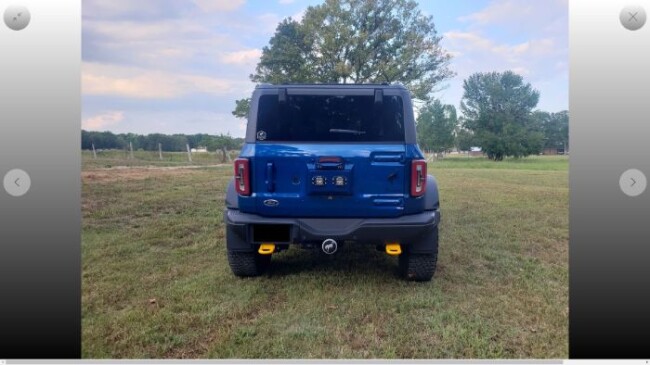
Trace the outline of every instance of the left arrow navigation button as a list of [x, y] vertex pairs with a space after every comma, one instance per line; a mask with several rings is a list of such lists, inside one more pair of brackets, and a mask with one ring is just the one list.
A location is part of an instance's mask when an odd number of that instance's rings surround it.
[[15, 197], [19, 197], [25, 195], [29, 190], [31, 186], [31, 181], [30, 177], [24, 170], [18, 169], [13, 169], [5, 174], [3, 182], [4, 188], [6, 192], [10, 195]]

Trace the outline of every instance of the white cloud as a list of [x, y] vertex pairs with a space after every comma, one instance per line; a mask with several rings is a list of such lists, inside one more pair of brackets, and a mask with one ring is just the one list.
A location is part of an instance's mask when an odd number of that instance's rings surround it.
[[270, 34], [274, 33], [278, 25], [282, 18], [277, 14], [273, 13], [265, 13], [257, 17], [258, 23], [258, 27], [266, 32]]
[[307, 9], [304, 9], [300, 11], [291, 16], [291, 18], [297, 22], [301, 22], [305, 14], [306, 10]]
[[530, 75], [531, 71], [528, 68], [520, 66], [518, 67], [514, 67], [510, 70], [513, 71], [515, 73], [525, 77], [529, 75]]
[[485, 8], [480, 11], [459, 18], [460, 21], [467, 22], [475, 22], [481, 24], [498, 23], [503, 22], [512, 21], [521, 17], [525, 18], [533, 15], [534, 6], [529, 2], [523, 2], [519, 0], [496, 0], [498, 1], [493, 1]]
[[226, 64], [245, 65], [252, 65], [256, 64], [263, 52], [259, 49], [249, 49], [247, 50], [238, 51], [226, 53], [221, 56], [221, 62]]
[[147, 68], [178, 70], [184, 68], [188, 61], [215, 62], [217, 54], [224, 50], [228, 50], [237, 46], [233, 39], [225, 34], [218, 34], [209, 29], [206, 25], [178, 20], [160, 20], [147, 22], [90, 20], [84, 22], [84, 60], [91, 60], [95, 62], [127, 64]]
[[295, 2], [295, 0], [279, 0], [279, 4], [284, 5], [291, 4]]
[[125, 42], [179, 39], [211, 36], [207, 27], [198, 23], [183, 21], [185, 20], [154, 20], [146, 22], [131, 20], [85, 20], [83, 26], [85, 31], [88, 31], [98, 35], [104, 40], [109, 40]]
[[173, 73], [161, 71], [155, 71], [139, 68], [108, 65], [84, 62], [82, 70], [82, 89], [84, 95], [100, 95], [119, 96], [143, 99], [165, 99], [174, 98], [193, 93], [201, 93], [223, 95], [237, 91], [237, 82], [233, 81], [198, 75]]
[[[467, 23], [470, 27], [477, 28], [482, 28], [488, 26], [496, 26], [519, 33], [526, 32], [538, 33], [542, 31], [551, 31], [557, 33], [567, 34], [568, 15], [568, 5], [567, 0], [531, 0], [527, 1], [515, 0], [492, 0], [489, 5], [481, 10], [459, 18], [460, 22]], [[548, 28], [550, 24], [554, 24], [552, 28]]]
[[212, 12], [227, 12], [235, 10], [241, 7], [245, 2], [245, 0], [194, 0], [195, 4], [200, 8], [205, 11]]
[[82, 127], [84, 130], [101, 131], [107, 130], [109, 127], [113, 127], [115, 126], [124, 120], [124, 111], [110, 111], [86, 119], [82, 121]]
[[494, 46], [494, 42], [491, 40], [483, 37], [476, 33], [468, 32], [450, 31], [443, 34], [443, 39], [454, 42], [454, 44], [458, 45], [462, 47], [488, 49]]
[[451, 31], [444, 34], [445, 45], [449, 49], [449, 53], [457, 57], [461, 57], [467, 54], [471, 57], [475, 57], [479, 53], [490, 53], [492, 56], [504, 61], [504, 65], [515, 64], [513, 67], [519, 67], [516, 64], [532, 57], [545, 57], [555, 55], [558, 51], [555, 42], [552, 38], [535, 39], [516, 44], [498, 43], [491, 39], [483, 36], [475, 32], [469, 32]]
[[183, 4], [175, 0], [140, 0], [136, 1], [130, 0], [83, 0], [82, 10], [85, 22], [89, 18], [101, 18], [105, 19], [109, 18], [130, 19], [136, 18], [141, 19], [145, 18], [150, 19], [156, 19], [176, 16], [182, 8]]

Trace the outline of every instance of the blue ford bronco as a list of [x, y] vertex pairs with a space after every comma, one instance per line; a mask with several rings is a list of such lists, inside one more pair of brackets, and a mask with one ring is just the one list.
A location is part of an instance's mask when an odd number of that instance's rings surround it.
[[237, 277], [261, 275], [269, 265], [272, 254], [286, 249], [292, 244], [315, 247], [327, 254], [334, 254], [343, 242], [372, 243], [390, 255], [397, 256], [401, 275], [407, 280], [430, 281], [435, 271], [438, 249], [438, 228], [440, 213], [437, 183], [433, 176], [427, 174], [427, 164], [416, 142], [416, 131], [413, 110], [408, 90], [400, 85], [264, 85], [256, 87], [251, 99], [245, 143], [238, 158], [234, 161], [234, 177], [227, 187], [225, 216], [227, 252], [231, 269]]

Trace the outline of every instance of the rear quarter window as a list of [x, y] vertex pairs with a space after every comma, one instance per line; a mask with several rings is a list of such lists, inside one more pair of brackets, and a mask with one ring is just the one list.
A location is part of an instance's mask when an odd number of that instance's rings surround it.
[[280, 103], [277, 95], [262, 95], [259, 101], [256, 136], [257, 141], [316, 142], [404, 142], [405, 135], [404, 128], [403, 102], [401, 96], [383, 96], [383, 103], [375, 103], [373, 95], [353, 95], [348, 96], [334, 95], [288, 95], [286, 102]]

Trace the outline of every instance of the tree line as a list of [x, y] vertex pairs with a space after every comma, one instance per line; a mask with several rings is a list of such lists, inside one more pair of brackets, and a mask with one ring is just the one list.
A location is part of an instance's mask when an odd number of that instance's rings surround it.
[[228, 135], [192, 134], [194, 135], [177, 134], [169, 135], [156, 133], [145, 135], [131, 133], [121, 134], [115, 134], [109, 131], [99, 132], [82, 130], [81, 139], [81, 147], [85, 150], [95, 149], [128, 149], [132, 144], [133, 150], [158, 151], [160, 145], [163, 151], [168, 152], [181, 152], [186, 151], [188, 145], [192, 148], [205, 147], [210, 151], [240, 149], [243, 144], [243, 138], [234, 138]]
[[[464, 92], [460, 105], [460, 117], [453, 105], [444, 105], [433, 96], [455, 74], [450, 68], [451, 56], [441, 47], [432, 16], [423, 14], [414, 0], [326, 0], [322, 4], [308, 7], [300, 21], [288, 18], [279, 23], [250, 78], [254, 83], [385, 83], [399, 82], [408, 88], [413, 98], [421, 102], [417, 124], [419, 143], [422, 148], [437, 152], [447, 151], [453, 148], [466, 151], [471, 147], [480, 147], [490, 159], [498, 161], [508, 156], [521, 157], [539, 153], [545, 148], [568, 148], [568, 111], [551, 113], [535, 109], [541, 95], [519, 75], [511, 71], [501, 72], [475, 73], [463, 81]], [[236, 100], [232, 114], [241, 118], [247, 117], [251, 99]]]

